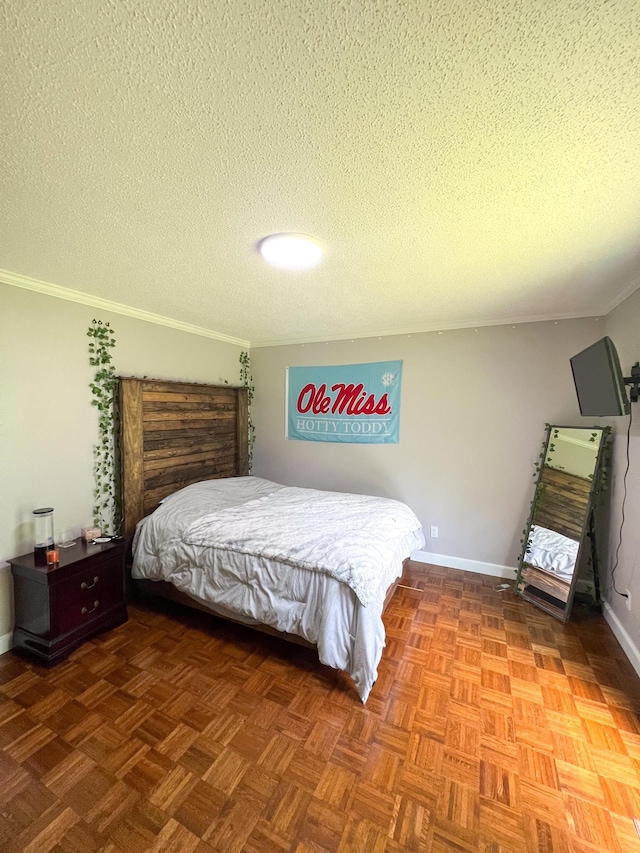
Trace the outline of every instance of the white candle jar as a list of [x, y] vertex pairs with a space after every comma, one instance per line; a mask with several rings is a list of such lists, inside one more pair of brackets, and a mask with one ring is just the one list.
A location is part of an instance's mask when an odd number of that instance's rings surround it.
[[49, 507], [36, 509], [33, 511], [34, 519], [34, 553], [38, 554], [42, 554], [54, 548], [54, 529], [53, 508]]

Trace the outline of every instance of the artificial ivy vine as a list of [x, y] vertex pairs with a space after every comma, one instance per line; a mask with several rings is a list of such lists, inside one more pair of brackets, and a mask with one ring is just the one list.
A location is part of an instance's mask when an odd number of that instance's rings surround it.
[[109, 531], [116, 533], [118, 525], [117, 518], [115, 439], [115, 402], [118, 380], [115, 374], [115, 368], [111, 363], [113, 349], [116, 343], [115, 334], [109, 323], [94, 319], [87, 332], [89, 339], [89, 364], [97, 368], [90, 386], [93, 396], [92, 405], [97, 407], [99, 415], [99, 441], [94, 447], [94, 492], [93, 523], [105, 534]]
[[545, 423], [546, 433], [545, 438], [542, 443], [542, 447], [538, 457], [534, 464], [534, 468], [533, 479], [537, 479], [537, 483], [533, 498], [530, 504], [528, 520], [524, 529], [522, 530], [520, 542], [521, 546], [521, 551], [518, 558], [518, 565], [516, 569], [517, 577], [518, 578], [523, 567], [526, 553], [531, 543], [529, 538], [531, 522], [543, 496], [546, 486], [542, 483], [540, 478], [545, 459], [547, 455], [548, 450], [555, 451], [555, 445], [551, 443], [550, 428], [550, 424]]
[[240, 382], [241, 386], [247, 388], [248, 406], [248, 469], [250, 474], [253, 466], [253, 449], [255, 441], [255, 429], [251, 415], [251, 408], [255, 390], [253, 384], [253, 378], [251, 372], [250, 359], [250, 355], [247, 351], [242, 351], [239, 356], [240, 368]]
[[[517, 574], [516, 581], [518, 580], [525, 563], [526, 553], [530, 546], [530, 530], [533, 519], [546, 490], [546, 486], [541, 479], [541, 474], [547, 457], [551, 457], [556, 449], [555, 442], [558, 438], [559, 430], [545, 422], [546, 436], [542, 443], [542, 449], [534, 465], [533, 479], [537, 479], [536, 489], [531, 503], [527, 524], [522, 532], [520, 541], [522, 548], [518, 560]], [[602, 427], [601, 439], [604, 461], [598, 468], [599, 480], [594, 483], [591, 499], [593, 503], [597, 504], [600, 493], [608, 488], [609, 465], [607, 461], [611, 451], [610, 445], [611, 427]], [[589, 438], [589, 443], [595, 443], [598, 436], [598, 431], [593, 431]], [[586, 479], [594, 481], [594, 474], [590, 474]], [[558, 470], [564, 470], [564, 466], [558, 466]], [[588, 557], [588, 565], [591, 565], [591, 557]]]

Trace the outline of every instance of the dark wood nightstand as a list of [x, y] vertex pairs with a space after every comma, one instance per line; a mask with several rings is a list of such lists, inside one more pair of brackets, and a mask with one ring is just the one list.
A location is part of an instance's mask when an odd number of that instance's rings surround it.
[[56, 664], [86, 640], [103, 630], [116, 626], [128, 620], [124, 595], [124, 568], [125, 542], [88, 545], [79, 539], [73, 546], [59, 550], [61, 560], [55, 565], [38, 565], [33, 553], [28, 554], [9, 560], [14, 581], [15, 623], [13, 638], [14, 649], [25, 652], [47, 667]]

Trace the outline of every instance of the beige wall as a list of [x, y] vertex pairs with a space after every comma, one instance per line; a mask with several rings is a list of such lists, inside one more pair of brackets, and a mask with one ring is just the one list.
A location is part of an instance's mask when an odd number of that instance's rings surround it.
[[[429, 534], [429, 525], [439, 526], [439, 539], [427, 539], [426, 551], [501, 566], [515, 566], [533, 489], [533, 467], [543, 440], [545, 422], [582, 426], [568, 363], [569, 357], [607, 333], [617, 346], [625, 374], [640, 356], [640, 294], [639, 290], [603, 321], [581, 320], [506, 326], [252, 350], [252, 365], [256, 393], [253, 414], [257, 432], [254, 473], [283, 483], [393, 496], [412, 505]], [[31, 510], [40, 505], [54, 506], [57, 530], [67, 526], [77, 531], [92, 520], [92, 447], [97, 434], [97, 418], [88, 386], [93, 371], [88, 362], [86, 330], [94, 316], [111, 322], [116, 331], [115, 367], [119, 373], [208, 382], [238, 381], [240, 347], [0, 284], [0, 643], [12, 627], [10, 573], [2, 567], [7, 559], [31, 548]], [[286, 441], [284, 437], [284, 372], [287, 365], [364, 362], [401, 358], [404, 363], [400, 445], [362, 446]], [[627, 482], [626, 521], [616, 577], [617, 588], [632, 590], [632, 611], [611, 589], [609, 560], [605, 585], [610, 611], [636, 647], [640, 647], [638, 556], [640, 552], [640, 477], [640, 406], [636, 403], [631, 438], [631, 466]], [[616, 421], [611, 537], [613, 555], [618, 539], [628, 418]]]
[[[97, 410], [92, 406], [89, 385], [94, 369], [89, 366], [86, 331], [94, 317], [112, 323], [117, 339], [113, 360], [117, 373], [205, 382], [238, 382], [240, 347], [78, 304], [0, 283], [0, 567], [7, 559], [32, 549], [32, 509], [41, 506], [54, 506], [55, 529], [71, 528], [75, 532], [92, 521], [93, 458], [92, 448], [97, 439]], [[0, 568], [0, 638], [6, 635], [12, 625], [10, 572]]]
[[[337, 342], [253, 349], [252, 366], [256, 389], [254, 416], [257, 436], [254, 473], [287, 484], [386, 495], [406, 501], [418, 515], [427, 535], [426, 551], [501, 566], [515, 567], [532, 494], [534, 465], [545, 435], [545, 422], [582, 427], [568, 358], [602, 336], [602, 323], [591, 319], [505, 326]], [[399, 445], [358, 445], [287, 441], [284, 437], [284, 387], [286, 366], [369, 362], [391, 359], [403, 359], [403, 382]], [[431, 524], [439, 527], [439, 539], [428, 538]]]
[[[626, 600], [614, 592], [611, 574], [620, 537], [624, 488], [623, 479], [626, 465], [627, 434], [629, 423], [629, 417], [616, 418], [609, 421], [615, 428], [614, 449], [614, 468], [610, 533], [609, 556], [605, 577], [605, 595], [611, 611], [607, 616], [619, 625], [618, 638], [629, 653], [628, 641], [637, 652], [640, 648], [640, 406], [640, 402], [632, 404], [632, 417], [630, 437], [630, 464], [626, 482], [627, 494], [624, 507], [625, 519], [618, 556], [618, 567], [615, 572], [615, 586], [619, 592], [631, 591], [631, 610], [627, 609]], [[619, 355], [624, 376], [630, 376], [632, 363], [640, 361], [640, 289], [608, 315], [603, 332], [613, 340]], [[640, 659], [636, 655], [635, 664], [637, 670], [640, 665]]]
[[[556, 437], [552, 437], [553, 452], [549, 449], [545, 462], [550, 467], [559, 469], [579, 477], [586, 478], [593, 476], [595, 464], [600, 447], [600, 442], [596, 443], [589, 442], [589, 438], [592, 434], [588, 431], [585, 433], [578, 430], [565, 429]], [[591, 425], [590, 420], [586, 419], [584, 424]]]

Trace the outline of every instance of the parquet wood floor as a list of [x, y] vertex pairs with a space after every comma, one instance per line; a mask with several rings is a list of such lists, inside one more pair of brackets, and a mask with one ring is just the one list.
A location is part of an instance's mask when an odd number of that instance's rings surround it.
[[85, 644], [50, 672], [9, 652], [0, 658], [0, 850], [42, 853], [157, 853], [400, 853], [407, 851], [471, 853], [632, 853], [640, 848], [632, 818], [640, 815], [640, 681], [600, 615], [578, 616], [565, 627], [510, 592], [494, 592], [495, 578], [408, 563], [404, 584], [418, 589], [399, 588], [385, 616], [388, 640], [377, 682], [365, 707], [360, 703], [348, 677], [320, 665], [313, 651], [197, 614], [132, 606], [128, 623]]

